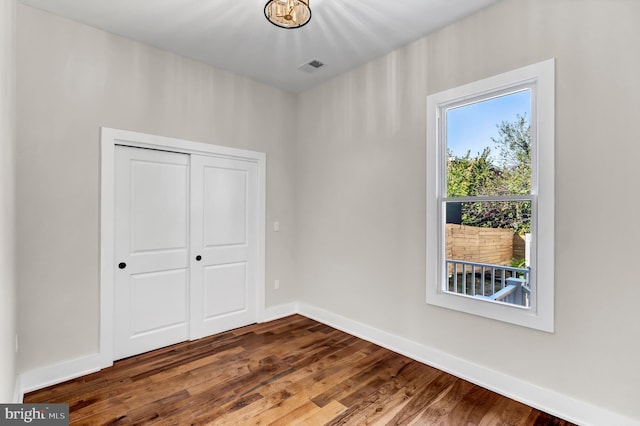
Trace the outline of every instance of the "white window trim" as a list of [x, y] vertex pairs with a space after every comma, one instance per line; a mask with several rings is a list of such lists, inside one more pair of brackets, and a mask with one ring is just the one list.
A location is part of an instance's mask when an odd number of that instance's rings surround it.
[[[427, 146], [426, 195], [427, 199], [426, 236], [427, 245], [426, 250], [426, 302], [430, 304], [548, 332], [554, 332], [554, 202], [555, 66], [554, 58], [498, 75], [427, 96]], [[536, 261], [532, 270], [533, 298], [530, 308], [483, 300], [444, 291], [441, 280], [444, 261], [444, 225], [439, 199], [442, 189], [438, 178], [442, 172], [441, 150], [445, 149], [440, 142], [440, 121], [437, 114], [443, 107], [505, 90], [524, 84], [535, 84], [535, 90], [532, 94], [532, 131], [534, 135], [537, 164], [532, 164], [532, 193], [536, 194], [537, 201], [535, 207], [537, 214], [534, 253]]]

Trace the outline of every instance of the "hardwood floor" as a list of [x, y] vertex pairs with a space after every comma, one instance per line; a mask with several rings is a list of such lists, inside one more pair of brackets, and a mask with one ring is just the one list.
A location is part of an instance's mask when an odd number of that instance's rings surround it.
[[27, 394], [24, 403], [69, 403], [71, 425], [163, 424], [173, 425], [435, 425], [571, 425], [569, 423], [388, 350], [299, 315], [268, 323], [253, 325], [196, 341], [179, 344], [119, 361], [112, 367], [90, 375]]

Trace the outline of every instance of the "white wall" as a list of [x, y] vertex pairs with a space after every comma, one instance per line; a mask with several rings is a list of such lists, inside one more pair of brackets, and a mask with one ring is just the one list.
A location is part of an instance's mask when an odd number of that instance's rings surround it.
[[[633, 0], [506, 0], [301, 95], [297, 154], [297, 275], [301, 284], [301, 301], [545, 388], [640, 420], [638, 394], [640, 349], [636, 268], [640, 230], [636, 218], [640, 203], [634, 197], [640, 177], [639, 157], [640, 77], [640, 2]], [[426, 95], [553, 57], [556, 58], [556, 334], [550, 334], [427, 305], [425, 301], [425, 187]]]
[[[633, 276], [640, 230], [635, 224], [635, 182], [640, 181], [638, 130], [640, 79], [640, 25], [640, 2], [633, 0], [506, 0], [297, 97], [259, 83], [25, 6], [18, 6], [17, 111], [19, 287], [18, 315], [21, 346], [19, 370], [26, 371], [98, 351], [98, 274], [99, 126], [107, 126], [267, 152], [267, 300], [269, 307], [297, 300], [549, 389], [640, 420], [637, 395], [640, 323], [637, 318]], [[556, 334], [549, 334], [425, 305], [425, 103], [428, 94], [552, 57], [556, 57]], [[298, 142], [279, 131], [299, 107]], [[11, 290], [11, 249], [2, 258], [2, 291]], [[2, 151], [3, 181], [11, 176], [11, 156]], [[282, 232], [273, 234], [269, 223], [279, 219]], [[274, 278], [281, 279], [281, 290], [270, 290]], [[3, 313], [11, 311], [11, 303], [1, 300]], [[0, 230], [10, 232], [11, 227], [4, 217]], [[3, 327], [1, 347], [11, 336]], [[3, 194], [3, 214], [11, 213]], [[0, 351], [0, 356], [13, 360], [9, 351]]]
[[99, 127], [103, 126], [267, 152], [267, 221], [280, 220], [281, 230], [276, 235], [268, 225], [266, 271], [267, 283], [280, 278], [280, 291], [267, 286], [267, 305], [272, 307], [295, 299], [293, 263], [293, 178], [294, 168], [293, 137], [282, 132], [295, 112], [293, 95], [200, 63], [20, 4], [17, 11], [17, 104], [18, 236], [18, 268], [19, 274], [18, 313], [21, 350], [18, 368], [23, 372], [96, 353], [99, 340]]
[[15, 169], [14, 165], [15, 149], [15, 0], [5, 0], [0, 3], [0, 402], [14, 402], [15, 366], [16, 359], [15, 346], [16, 325], [15, 314], [16, 257], [15, 252], [15, 202], [14, 179]]

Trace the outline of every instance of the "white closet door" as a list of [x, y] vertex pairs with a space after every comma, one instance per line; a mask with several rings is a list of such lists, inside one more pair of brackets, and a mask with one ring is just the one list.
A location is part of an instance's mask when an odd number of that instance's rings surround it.
[[189, 219], [189, 155], [144, 149], [117, 146], [115, 162], [115, 252], [116, 264], [114, 298], [114, 360], [187, 340], [189, 336]]
[[191, 264], [192, 289], [191, 298], [191, 340], [257, 322], [256, 300], [258, 228], [257, 206], [258, 192], [257, 164], [253, 162], [193, 155], [191, 159], [191, 243], [192, 247]]

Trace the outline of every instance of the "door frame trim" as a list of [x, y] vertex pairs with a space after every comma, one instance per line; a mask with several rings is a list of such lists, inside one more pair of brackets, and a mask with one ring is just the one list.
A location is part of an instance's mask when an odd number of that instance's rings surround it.
[[101, 368], [112, 366], [114, 359], [114, 267], [115, 263], [114, 242], [115, 219], [114, 214], [115, 202], [114, 198], [115, 180], [115, 146], [118, 145], [167, 151], [179, 153], [204, 155], [213, 157], [246, 161], [256, 163], [258, 168], [257, 180], [258, 202], [257, 222], [258, 242], [256, 300], [257, 321], [261, 321], [265, 316], [265, 253], [266, 195], [266, 153], [259, 152], [210, 144], [104, 127], [101, 127], [100, 235], [100, 336], [99, 347]]

